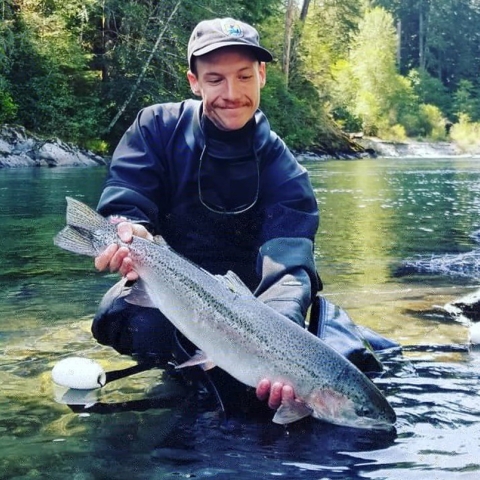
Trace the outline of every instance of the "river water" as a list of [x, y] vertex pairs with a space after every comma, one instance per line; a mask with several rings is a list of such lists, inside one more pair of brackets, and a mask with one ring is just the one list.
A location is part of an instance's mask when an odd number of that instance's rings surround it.
[[0, 231], [1, 235], [0, 312], [0, 475], [2, 479], [170, 479], [189, 478], [242, 479], [276, 478], [297, 479], [475, 479], [480, 477], [480, 352], [468, 347], [467, 327], [446, 315], [442, 305], [478, 288], [479, 279], [471, 275], [454, 275], [405, 268], [405, 261], [475, 252], [479, 218], [480, 162], [472, 158], [442, 159], [385, 159], [307, 163], [323, 216], [316, 243], [316, 261], [325, 285], [324, 296], [345, 308], [356, 322], [372, 328], [404, 345], [403, 353], [382, 356], [386, 372], [375, 381], [397, 412], [396, 432], [388, 435], [336, 427], [313, 420], [283, 428], [268, 421], [234, 418], [225, 424], [215, 411], [192, 401], [187, 392], [179, 393], [178, 402], [165, 408], [161, 401], [176, 389], [163, 380], [161, 371], [154, 369], [109, 384], [91, 399], [99, 408], [68, 407], [63, 393], [53, 386], [49, 372], [59, 359], [78, 354], [98, 360], [107, 371], [130, 367], [134, 362], [94, 343], [89, 332], [92, 315], [101, 296], [117, 276], [95, 273], [91, 260], [59, 250], [51, 244], [53, 235], [64, 226], [65, 196], [72, 196], [95, 206], [106, 173], [102, 168], [0, 170]]

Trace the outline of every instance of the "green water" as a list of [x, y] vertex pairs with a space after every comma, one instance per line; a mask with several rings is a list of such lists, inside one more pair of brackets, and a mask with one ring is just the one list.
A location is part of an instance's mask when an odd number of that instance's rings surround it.
[[[0, 479], [50, 479], [271, 478], [453, 478], [477, 478], [480, 471], [478, 448], [480, 439], [479, 358], [476, 352], [433, 351], [428, 353], [408, 353], [389, 367], [386, 377], [378, 381], [399, 414], [398, 437], [385, 440], [364, 432], [345, 431], [317, 423], [308, 430], [285, 429], [270, 425], [244, 424], [229, 429], [219, 428], [214, 413], [196, 411], [180, 400], [177, 408], [111, 412], [106, 415], [73, 411], [62, 402], [51, 381], [50, 370], [59, 359], [79, 353], [100, 361], [107, 371], [132, 365], [131, 360], [95, 343], [89, 333], [91, 318], [103, 293], [118, 277], [95, 272], [92, 260], [54, 248], [51, 238], [64, 226], [65, 196], [73, 196], [95, 207], [106, 172], [101, 168], [0, 170], [0, 226], [1, 242], [0, 307]], [[474, 159], [332, 161], [308, 164], [323, 219], [316, 240], [316, 258], [328, 298], [346, 308], [355, 321], [378, 330], [405, 345], [464, 345], [468, 329], [442, 315], [440, 306], [478, 287], [478, 279], [430, 275], [398, 275], [398, 268], [405, 259], [423, 255], [470, 251], [478, 246], [470, 235], [479, 228], [480, 163]], [[160, 396], [165, 386], [157, 369], [110, 384], [99, 393], [98, 402], [116, 404]], [[164, 446], [176, 445], [173, 453]]]

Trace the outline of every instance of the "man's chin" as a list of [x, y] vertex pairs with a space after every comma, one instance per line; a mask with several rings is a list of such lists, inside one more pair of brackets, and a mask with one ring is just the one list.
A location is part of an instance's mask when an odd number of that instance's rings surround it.
[[228, 131], [241, 129], [251, 119], [254, 114], [254, 112], [247, 111], [246, 108], [240, 108], [236, 109], [219, 109], [215, 111], [210, 112], [205, 112], [210, 120], [214, 123], [216, 127], [222, 130]]
[[218, 128], [228, 131], [234, 130], [238, 130], [244, 127], [251, 117], [241, 116], [242, 117], [228, 118], [221, 118], [218, 122], [214, 122]]

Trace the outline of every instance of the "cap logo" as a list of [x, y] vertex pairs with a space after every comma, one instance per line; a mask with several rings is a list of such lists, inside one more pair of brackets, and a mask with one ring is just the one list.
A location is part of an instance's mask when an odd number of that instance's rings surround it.
[[241, 26], [239, 23], [230, 21], [224, 21], [226, 22], [222, 22], [222, 30], [227, 36], [238, 38], [243, 37], [243, 31]]

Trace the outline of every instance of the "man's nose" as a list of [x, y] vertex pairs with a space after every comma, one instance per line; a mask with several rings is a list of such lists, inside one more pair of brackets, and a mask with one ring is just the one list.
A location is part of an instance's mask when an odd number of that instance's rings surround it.
[[240, 89], [237, 81], [233, 80], [230, 80], [226, 82], [225, 96], [228, 100], [235, 100], [239, 98], [240, 96]]

